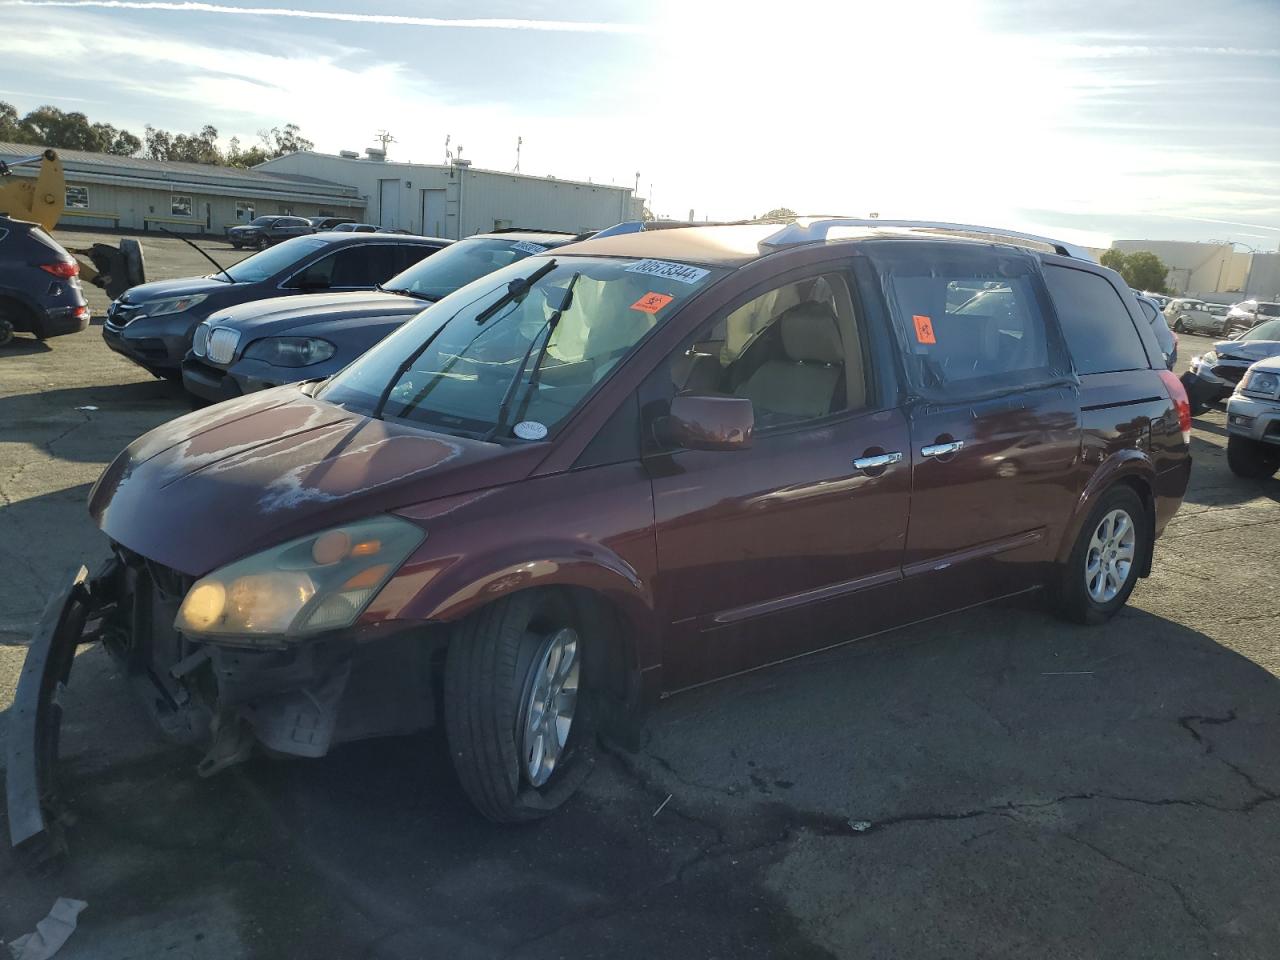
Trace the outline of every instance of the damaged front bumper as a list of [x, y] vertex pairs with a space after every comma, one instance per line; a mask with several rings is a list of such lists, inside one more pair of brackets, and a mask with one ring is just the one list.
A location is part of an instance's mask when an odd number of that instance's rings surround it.
[[191, 579], [120, 549], [116, 557], [92, 580], [82, 566], [64, 590], [50, 602], [30, 645], [10, 715], [8, 739], [7, 796], [11, 842], [20, 855], [42, 865], [61, 858], [66, 848], [55, 778], [62, 711], [59, 695], [68, 681], [77, 646], [98, 639], [120, 665], [157, 727], [170, 741], [207, 748], [195, 771], [206, 777], [248, 758], [257, 744], [275, 753], [306, 757], [322, 757], [334, 743], [419, 730], [432, 725], [436, 716], [438, 660], [444, 637], [422, 629], [355, 629], [298, 643], [251, 647], [193, 641], [173, 628], [174, 618]]

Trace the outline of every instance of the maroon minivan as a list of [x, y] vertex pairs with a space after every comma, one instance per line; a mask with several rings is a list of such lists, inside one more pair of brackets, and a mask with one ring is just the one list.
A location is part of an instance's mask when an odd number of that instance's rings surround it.
[[90, 511], [114, 547], [115, 560], [53, 603], [31, 648], [10, 727], [10, 821], [16, 844], [45, 837], [58, 713], [50, 694], [68, 673], [75, 642], [99, 637], [137, 681], [162, 728], [177, 739], [207, 744], [203, 775], [244, 759], [255, 748], [318, 757], [341, 741], [444, 725], [462, 787], [484, 815], [500, 822], [537, 818], [557, 808], [580, 783], [596, 730], [623, 726], [650, 698], [991, 600], [1043, 589], [1066, 617], [1099, 624], [1123, 606], [1188, 486], [1190, 417], [1185, 395], [1121, 279], [1068, 244], [983, 227], [805, 219], [794, 224], [726, 226], [634, 233], [558, 248], [487, 276], [440, 301], [332, 378], [261, 392], [182, 417], [138, 439], [109, 466], [91, 494]]

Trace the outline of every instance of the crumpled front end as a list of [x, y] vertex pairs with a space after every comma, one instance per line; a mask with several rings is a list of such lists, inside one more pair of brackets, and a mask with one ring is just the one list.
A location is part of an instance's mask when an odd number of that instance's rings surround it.
[[412, 732], [434, 725], [436, 715], [438, 663], [445, 637], [425, 627], [358, 625], [293, 642], [265, 637], [262, 643], [197, 641], [174, 628], [175, 616], [195, 579], [115, 545], [115, 558], [92, 580], [82, 568], [62, 594], [53, 599], [30, 646], [11, 716], [8, 741], [7, 798], [12, 845], [28, 864], [43, 871], [60, 861], [66, 850], [56, 778], [62, 687], [68, 683], [77, 645], [100, 640], [116, 661], [159, 730], [171, 741], [203, 750], [195, 772], [207, 777], [250, 757], [259, 746], [269, 753], [308, 757], [321, 757], [337, 742]]

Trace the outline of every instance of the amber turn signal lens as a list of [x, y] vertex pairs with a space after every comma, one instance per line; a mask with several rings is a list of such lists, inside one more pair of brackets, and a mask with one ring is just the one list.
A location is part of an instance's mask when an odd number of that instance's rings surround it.
[[388, 572], [389, 565], [384, 564], [371, 567], [364, 570], [352, 577], [343, 584], [342, 591], [372, 588], [378, 584]]

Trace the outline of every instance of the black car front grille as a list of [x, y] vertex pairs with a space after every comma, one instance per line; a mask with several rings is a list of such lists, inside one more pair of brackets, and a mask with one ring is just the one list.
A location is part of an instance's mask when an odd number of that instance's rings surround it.
[[111, 303], [108, 309], [106, 318], [108, 323], [115, 327], [124, 327], [136, 317], [142, 305], [123, 303], [118, 300]]
[[1212, 368], [1213, 374], [1223, 380], [1233, 383], [1238, 383], [1247, 369], [1245, 366], [1217, 365]]

